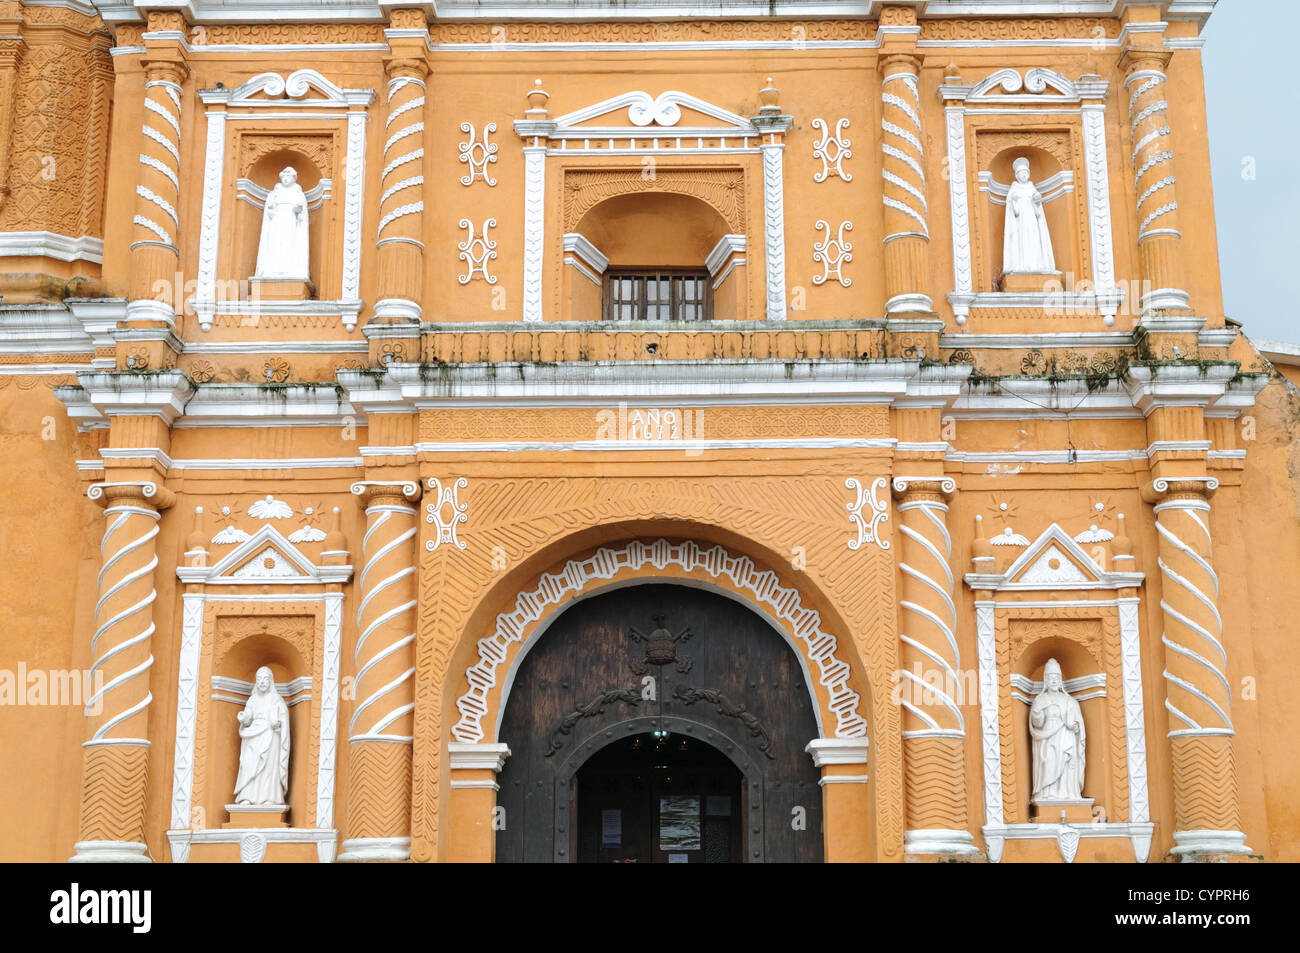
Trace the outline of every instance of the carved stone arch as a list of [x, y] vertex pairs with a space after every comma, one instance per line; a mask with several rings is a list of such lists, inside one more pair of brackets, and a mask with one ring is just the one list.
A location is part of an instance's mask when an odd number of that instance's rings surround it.
[[455, 706], [457, 719], [449, 731], [452, 740], [461, 744], [494, 741], [514, 670], [530, 648], [561, 612], [578, 601], [615, 587], [659, 581], [709, 588], [749, 607], [770, 623], [796, 652], [813, 692], [814, 709], [824, 737], [863, 738], [868, 734], [862, 695], [852, 684], [852, 668], [843, 656], [842, 639], [824, 629], [820, 612], [803, 604], [808, 600], [796, 588], [784, 584], [776, 573], [719, 544], [707, 545], [689, 539], [674, 543], [662, 538], [601, 546], [584, 558], [567, 558], [552, 572], [542, 573], [535, 586], [521, 590], [496, 619], [492, 633], [477, 642], [477, 658], [464, 672]]
[[746, 229], [746, 212], [744, 170], [739, 168], [679, 169], [659, 169], [654, 179], [646, 179], [639, 167], [625, 169], [567, 170], [564, 179], [564, 231], [574, 231], [587, 213], [606, 201], [620, 196], [650, 193], [682, 195], [698, 199], [712, 208], [725, 221], [728, 232], [744, 234]]

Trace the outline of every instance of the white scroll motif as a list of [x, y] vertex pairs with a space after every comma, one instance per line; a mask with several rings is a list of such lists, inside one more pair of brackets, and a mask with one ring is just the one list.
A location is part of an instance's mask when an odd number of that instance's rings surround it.
[[496, 122], [489, 122], [484, 127], [482, 140], [477, 139], [475, 126], [468, 122], [460, 122], [460, 130], [469, 134], [469, 140], [459, 143], [459, 160], [469, 166], [468, 174], [461, 177], [460, 181], [463, 186], [471, 186], [477, 178], [481, 178], [489, 187], [497, 185], [497, 180], [488, 174], [487, 165], [497, 161], [498, 144], [489, 142], [488, 137], [497, 130]]
[[497, 283], [497, 277], [488, 273], [488, 262], [497, 257], [496, 247], [498, 242], [488, 237], [488, 229], [496, 227], [496, 218], [486, 218], [483, 223], [481, 236], [476, 237], [473, 223], [468, 219], [461, 219], [458, 226], [467, 230], [467, 240], [457, 243], [460, 250], [459, 259], [467, 264], [468, 269], [467, 273], [458, 277], [459, 284], [467, 284], [476, 274], [480, 274], [489, 285]]
[[814, 243], [813, 260], [823, 265], [823, 274], [813, 276], [812, 280], [815, 285], [821, 285], [833, 278], [846, 288], [851, 286], [852, 280], [844, 276], [842, 272], [843, 265], [854, 260], [851, 251], [853, 245], [845, 240], [844, 233], [853, 229], [851, 221], [844, 221], [840, 223], [836, 237], [832, 238], [829, 224], [824, 220], [819, 219], [815, 224], [816, 229], [825, 231], [825, 239]]
[[[884, 477], [873, 480], [869, 493], [863, 484], [854, 478], [848, 478], [845, 482], [847, 489], [856, 490], [857, 495], [854, 503], [846, 504], [850, 520], [857, 528], [858, 533], [857, 538], [848, 540], [848, 549], [857, 551], [865, 543], [874, 542], [883, 550], [889, 549], [891, 545], [890, 541], [880, 538], [878, 530], [879, 524], [889, 519], [887, 501], [877, 499], [877, 491], [887, 488], [888, 481]], [[868, 510], [864, 517], [864, 507]]]
[[848, 118], [842, 118], [836, 121], [834, 135], [830, 130], [826, 121], [820, 118], [813, 118], [812, 127], [821, 131], [821, 138], [814, 143], [813, 158], [822, 160], [822, 171], [814, 173], [814, 180], [818, 183], [824, 182], [831, 175], [838, 176], [847, 182], [852, 180], [852, 175], [843, 169], [842, 161], [852, 156], [851, 142], [842, 132], [850, 124]]
[[465, 543], [456, 536], [456, 525], [467, 522], [467, 503], [460, 502], [458, 498], [458, 490], [467, 487], [467, 478], [461, 477], [453, 483], [444, 486], [438, 478], [428, 478], [427, 485], [429, 491], [435, 496], [435, 500], [426, 504], [426, 522], [434, 524], [436, 531], [434, 538], [427, 540], [425, 546], [427, 551], [434, 552], [444, 543], [448, 543], [463, 551], [466, 547]]

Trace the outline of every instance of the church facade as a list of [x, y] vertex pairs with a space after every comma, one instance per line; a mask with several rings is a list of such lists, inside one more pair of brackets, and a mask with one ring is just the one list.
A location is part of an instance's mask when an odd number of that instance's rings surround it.
[[808, 861], [1129, 862], [1300, 859], [1295, 702], [1300, 395], [1222, 308], [1200, 52], [1205, 0], [866, 0], [733, 3], [348, 0], [0, 0], [0, 406], [3, 422], [0, 841], [5, 859], [97, 861]]

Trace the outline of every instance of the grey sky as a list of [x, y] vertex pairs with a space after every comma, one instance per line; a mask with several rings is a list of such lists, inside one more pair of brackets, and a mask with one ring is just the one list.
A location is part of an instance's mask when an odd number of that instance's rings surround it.
[[[1290, 299], [1300, 277], [1300, 176], [1300, 86], [1294, 80], [1300, 53], [1293, 44], [1300, 33], [1300, 3], [1295, 0], [1220, 0], [1202, 35], [1207, 42], [1203, 51], [1213, 183], [1226, 314], [1242, 322], [1250, 337], [1300, 343], [1300, 320]], [[1243, 178], [1243, 160], [1254, 158], [1256, 179]], [[1189, 214], [1182, 219], [1185, 226], [1196, 219]]]

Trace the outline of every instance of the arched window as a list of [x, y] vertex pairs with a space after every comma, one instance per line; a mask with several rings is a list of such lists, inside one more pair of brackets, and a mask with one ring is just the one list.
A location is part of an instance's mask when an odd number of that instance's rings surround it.
[[577, 230], [564, 236], [567, 316], [570, 320], [639, 321], [694, 321], [744, 318], [749, 294], [745, 281], [745, 236], [730, 233], [725, 220], [709, 203], [690, 195], [645, 191], [611, 197], [591, 208], [577, 224]]

